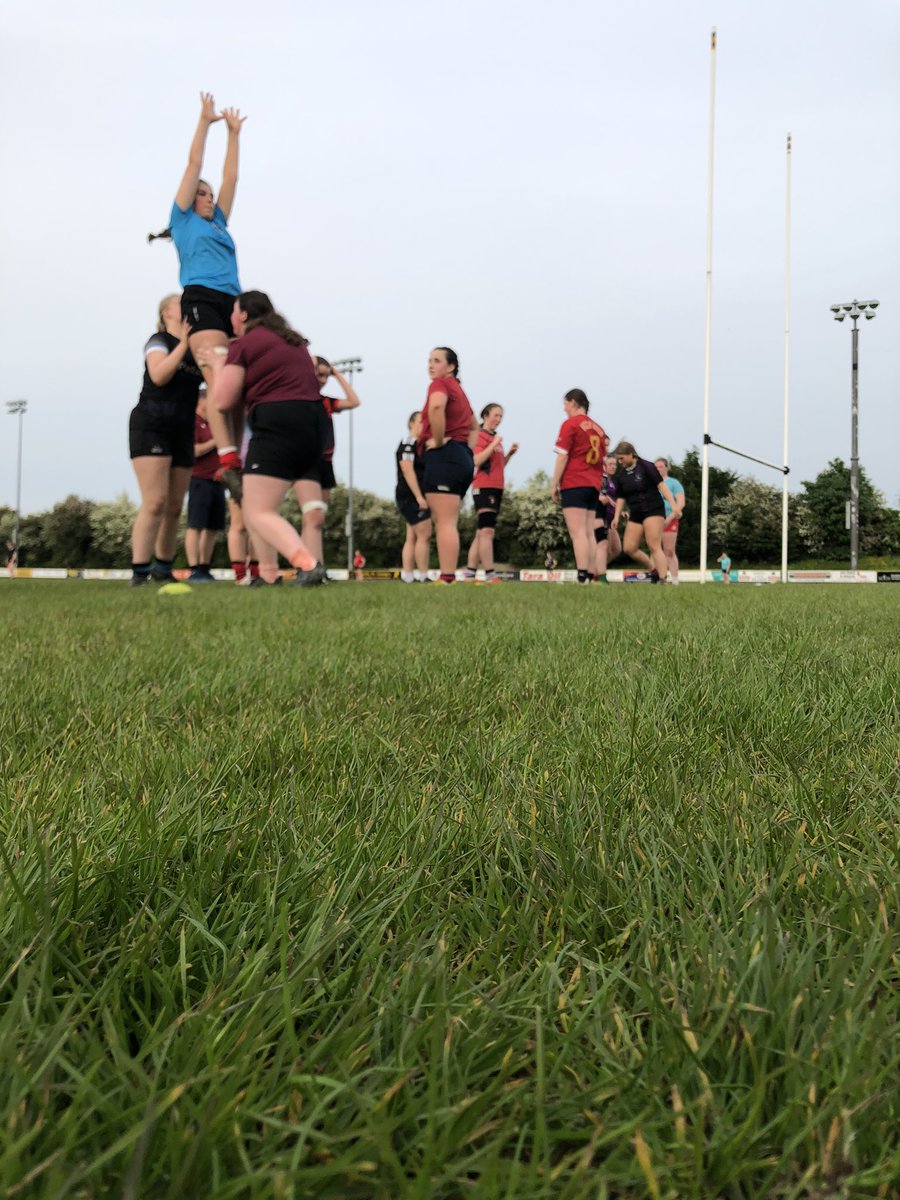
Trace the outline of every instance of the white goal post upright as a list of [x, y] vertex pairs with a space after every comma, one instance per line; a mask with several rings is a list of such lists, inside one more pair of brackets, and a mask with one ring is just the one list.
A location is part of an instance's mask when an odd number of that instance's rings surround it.
[[701, 485], [700, 576], [701, 585], [706, 581], [707, 566], [708, 513], [709, 491], [709, 433], [712, 287], [713, 211], [715, 103], [715, 81], [717, 34], [714, 26], [711, 31], [710, 54], [710, 100], [708, 160], [706, 259], [706, 318], [704, 384], [704, 415], [703, 424], [704, 434]]
[[786, 150], [785, 282], [784, 307], [784, 416], [783, 439], [783, 461], [785, 469], [783, 476], [782, 517], [782, 550], [781, 579], [782, 583], [788, 583], [788, 538], [789, 504], [788, 477], [787, 473], [789, 444], [790, 342], [791, 292], [791, 171], [792, 139], [790, 131], [787, 135]]
[[780, 472], [783, 476], [782, 510], [781, 581], [788, 582], [788, 517], [789, 511], [788, 462], [790, 356], [791, 254], [791, 170], [792, 136], [787, 134], [786, 152], [785, 278], [784, 283], [784, 406], [783, 429], [783, 466], [764, 460], [713, 440], [710, 434], [710, 412], [713, 216], [715, 105], [715, 84], [717, 33], [714, 26], [711, 32], [709, 141], [708, 148], [707, 226], [706, 247], [706, 317], [704, 383], [703, 448], [702, 464], [699, 580], [702, 585], [707, 579], [709, 496], [709, 446], [714, 445], [738, 456]]

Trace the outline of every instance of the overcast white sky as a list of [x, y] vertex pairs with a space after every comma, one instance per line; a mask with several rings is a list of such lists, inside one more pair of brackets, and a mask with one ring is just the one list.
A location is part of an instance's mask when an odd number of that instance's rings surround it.
[[[2, 162], [0, 399], [26, 398], [22, 509], [39, 512], [71, 492], [99, 500], [137, 492], [127, 454], [127, 419], [140, 387], [143, 343], [153, 330], [158, 299], [178, 286], [174, 249], [145, 237], [166, 224], [205, 88], [246, 112], [240, 179], [232, 220], [243, 287], [261, 287], [323, 355], [364, 357], [356, 425], [356, 484], [386, 495], [393, 493], [395, 445], [425, 394], [427, 353], [436, 343], [454, 346], [474, 408], [499, 400], [508, 410], [503, 432], [523, 445], [510, 473], [515, 484], [551, 464], [564, 391], [583, 386], [611, 438], [629, 437], [648, 458], [702, 443], [709, 32], [718, 27], [711, 433], [716, 440], [776, 462], [782, 457], [785, 136], [793, 133], [792, 487], [838, 456], [850, 459], [850, 332], [828, 313], [835, 301], [878, 298], [883, 307], [861, 331], [860, 450], [863, 466], [895, 506], [900, 500], [897, 454], [900, 359], [900, 7], [895, 0], [630, 1], [533, 0], [275, 0], [267, 5], [48, 0], [40, 5], [5, 4], [0, 75], [0, 151]], [[0, 504], [15, 500], [15, 420], [0, 409]], [[221, 124], [212, 128], [204, 172], [218, 188], [225, 136]], [[714, 450], [710, 461], [780, 483], [780, 477]], [[346, 480], [346, 418], [338, 418], [337, 475]]]

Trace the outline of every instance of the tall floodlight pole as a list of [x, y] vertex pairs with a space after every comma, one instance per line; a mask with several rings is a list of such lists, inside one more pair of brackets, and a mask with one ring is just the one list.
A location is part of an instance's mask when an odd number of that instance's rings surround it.
[[[792, 137], [788, 132], [786, 146], [786, 183], [785, 260], [784, 323], [784, 417], [783, 440], [783, 461], [786, 469], [788, 464], [789, 438], [790, 337], [791, 273], [791, 171]], [[786, 471], [783, 478], [782, 517], [782, 549], [781, 582], [788, 583], [788, 539], [789, 505], [788, 478]]]
[[709, 490], [709, 436], [711, 333], [713, 220], [714, 144], [715, 114], [715, 78], [717, 34], [714, 26], [711, 32], [710, 59], [710, 101], [708, 155], [708, 164], [706, 260], [706, 319], [704, 385], [704, 436], [702, 466], [700, 553], [700, 583], [706, 582]]
[[858, 447], [858, 328], [857, 323], [860, 316], [864, 316], [866, 320], [874, 319], [880, 301], [859, 302], [855, 300], [846, 304], [830, 306], [836, 321], [843, 322], [848, 315], [853, 322], [852, 337], [851, 394], [851, 458], [850, 501], [851, 571], [858, 571], [859, 529], [859, 470]]
[[22, 447], [23, 443], [23, 418], [27, 408], [27, 401], [23, 399], [5, 402], [9, 415], [18, 415], [19, 419], [18, 426], [18, 448], [17, 471], [16, 506], [15, 521], [13, 537], [13, 544], [17, 553], [19, 548], [19, 533], [21, 514]]
[[[352, 571], [354, 551], [353, 481], [354, 454], [353, 411], [351, 408], [348, 412], [349, 423], [348, 428], [349, 462], [348, 467], [348, 504], [345, 528], [345, 532], [347, 539], [347, 559], [348, 571]], [[353, 385], [354, 374], [363, 372], [363, 360], [359, 357], [336, 360], [332, 365], [335, 370], [348, 377], [352, 389]]]

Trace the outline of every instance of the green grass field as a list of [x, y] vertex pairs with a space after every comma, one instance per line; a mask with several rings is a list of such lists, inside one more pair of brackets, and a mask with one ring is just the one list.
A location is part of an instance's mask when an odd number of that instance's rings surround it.
[[3, 1197], [230, 1198], [740, 1198], [818, 1200], [898, 1196], [898, 894], [900, 587], [410, 587], [385, 583], [260, 593], [223, 584], [174, 599], [115, 583], [0, 582], [3, 627], [0, 846], [0, 1187]]

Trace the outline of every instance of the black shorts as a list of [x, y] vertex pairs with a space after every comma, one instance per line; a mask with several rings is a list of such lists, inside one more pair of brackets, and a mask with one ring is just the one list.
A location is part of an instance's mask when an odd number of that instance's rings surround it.
[[193, 530], [209, 530], [218, 532], [225, 530], [226, 503], [224, 486], [213, 479], [191, 477], [188, 494], [187, 527]]
[[495, 528], [503, 496], [503, 489], [480, 488], [477, 492], [473, 492], [473, 502], [478, 517], [477, 524], [478, 528]]
[[409, 499], [396, 501], [397, 507], [407, 525], [414, 526], [422, 522], [430, 519], [431, 514], [428, 508], [420, 509], [414, 497]]
[[249, 422], [252, 430], [244, 466], [244, 478], [255, 474], [282, 479], [294, 482], [305, 477], [320, 459], [328, 428], [328, 419], [323, 401], [295, 401], [257, 403], [250, 411]]
[[430, 493], [450, 494], [463, 497], [471, 485], [474, 473], [474, 457], [472, 451], [467, 444], [451, 440], [438, 449], [426, 450], [424, 454], [424, 468], [423, 491], [426, 496]]
[[192, 333], [207, 330], [220, 330], [230, 339], [234, 336], [231, 318], [236, 296], [199, 285], [187, 285], [182, 293], [181, 304], [182, 316], [189, 321]]
[[570, 508], [590, 510], [596, 510], [599, 497], [599, 489], [592, 487], [574, 487], [561, 489], [561, 503], [563, 509]]
[[301, 479], [319, 483], [323, 491], [330, 491], [336, 487], [336, 481], [332, 459], [320, 458], [317, 463], [302, 475]]
[[[171, 467], [190, 468], [194, 462], [194, 418], [193, 409], [183, 403], [156, 400], [139, 403], [131, 412], [129, 420], [129, 450], [131, 459], [148, 456], [171, 458]], [[191, 409], [186, 415], [185, 408]]]
[[608, 528], [604, 525], [595, 527], [594, 534], [596, 544], [601, 544], [608, 540]]
[[665, 518], [665, 513], [664, 506], [661, 499], [658, 510], [654, 506], [631, 509], [629, 511], [629, 523], [634, 524], [642, 524], [645, 519], [656, 517]]

